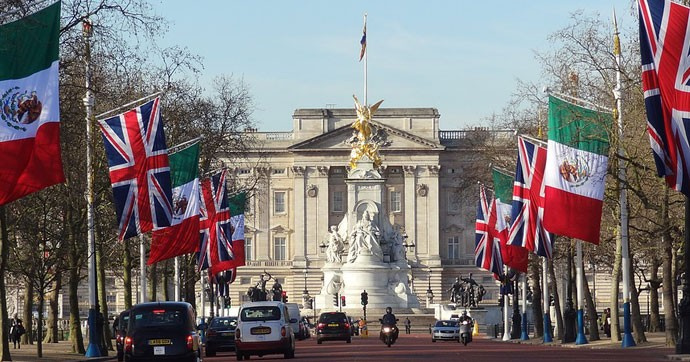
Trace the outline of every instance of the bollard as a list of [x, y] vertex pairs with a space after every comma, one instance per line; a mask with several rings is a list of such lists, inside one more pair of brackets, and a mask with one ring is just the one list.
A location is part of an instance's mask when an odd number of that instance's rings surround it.
[[475, 319], [474, 324], [474, 326], [472, 334], [472, 336], [479, 336], [479, 325], [477, 321]]

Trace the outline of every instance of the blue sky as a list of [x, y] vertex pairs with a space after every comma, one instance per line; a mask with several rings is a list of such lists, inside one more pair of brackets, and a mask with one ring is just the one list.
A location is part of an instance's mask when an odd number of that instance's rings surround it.
[[363, 99], [364, 85], [363, 65], [358, 60], [364, 13], [368, 14], [367, 29], [368, 51], [368, 100], [370, 104], [384, 98], [383, 107], [433, 107], [439, 109], [441, 129], [446, 130], [482, 125], [491, 114], [500, 113], [516, 88], [516, 79], [538, 83], [541, 70], [534, 56], [535, 51], [547, 51], [550, 46], [546, 36], [570, 23], [571, 13], [580, 9], [609, 19], [614, 5], [619, 16], [619, 26], [628, 27], [637, 20], [630, 15], [631, 0], [435, 1], [359, 1], [289, 1], [207, 0], [191, 2], [187, 0], [154, 0], [154, 11], [170, 21], [170, 29], [162, 41], [163, 46], [180, 45], [203, 57], [205, 66], [200, 81], [209, 90], [214, 77], [224, 74], [243, 79], [248, 86], [256, 106], [254, 116], [260, 131], [287, 131], [292, 129], [292, 113], [297, 108], [353, 107], [352, 93]]

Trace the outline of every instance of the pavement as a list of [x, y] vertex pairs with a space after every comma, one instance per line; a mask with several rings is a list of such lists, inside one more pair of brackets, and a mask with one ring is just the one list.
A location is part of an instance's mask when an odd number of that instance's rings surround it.
[[[43, 358], [37, 358], [37, 344], [29, 345], [22, 345], [20, 349], [12, 349], [12, 343], [10, 343], [10, 354], [13, 361], [37, 361], [46, 362], [69, 361], [116, 361], [116, 355], [115, 351], [108, 351], [108, 357], [97, 357], [87, 358], [83, 355], [78, 354], [71, 352], [71, 341], [61, 341], [58, 343], [42, 343]], [[87, 346], [85, 342], [85, 347]]]

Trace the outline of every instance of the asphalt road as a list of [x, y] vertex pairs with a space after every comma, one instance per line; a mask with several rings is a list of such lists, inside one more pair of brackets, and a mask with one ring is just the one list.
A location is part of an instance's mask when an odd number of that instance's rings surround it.
[[[415, 334], [407, 335], [401, 334], [396, 344], [389, 348], [374, 337], [362, 338], [354, 337], [351, 344], [338, 341], [324, 341], [322, 345], [317, 345], [313, 338], [297, 342], [295, 360], [328, 361], [422, 361], [469, 361], [473, 362], [492, 361], [569, 361], [584, 361], [588, 362], [620, 360], [628, 362], [643, 361], [660, 361], [667, 360], [666, 356], [673, 353], [672, 349], [654, 347], [649, 349], [642, 346], [628, 349], [612, 348], [605, 348], [546, 346], [539, 344], [522, 344], [498, 341], [475, 337], [474, 341], [467, 346], [449, 341], [432, 343], [429, 334]], [[233, 352], [219, 352], [215, 358], [204, 358], [204, 362], [236, 360]], [[250, 360], [274, 360], [283, 359], [283, 355], [270, 355], [262, 357], [252, 356]]]

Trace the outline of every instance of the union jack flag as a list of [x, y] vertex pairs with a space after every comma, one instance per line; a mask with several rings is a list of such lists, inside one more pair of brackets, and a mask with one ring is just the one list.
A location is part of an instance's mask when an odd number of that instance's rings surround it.
[[198, 266], [200, 270], [210, 268], [209, 274], [214, 275], [223, 270], [223, 264], [231, 262], [234, 256], [232, 250], [231, 239], [232, 235], [229, 203], [228, 205], [226, 182], [226, 171], [224, 170], [219, 173], [201, 181], [201, 189], [200, 208], [201, 212], [200, 225], [200, 248], [197, 257]]
[[163, 126], [160, 116], [159, 97], [155, 99], [117, 116], [97, 122], [102, 132], [112, 186], [118, 222], [119, 241], [152, 230], [170, 226], [172, 214], [172, 192], [170, 170]]
[[650, 142], [659, 176], [665, 178], [668, 185], [690, 197], [690, 183], [688, 167], [690, 166], [690, 144], [688, 138], [690, 130], [690, 54], [688, 47], [690, 40], [690, 29], [688, 25], [690, 11], [688, 7], [668, 1], [656, 0], [639, 0], [640, 43], [643, 87]]
[[480, 198], [478, 203], [476, 223], [475, 252], [475, 262], [476, 266], [492, 272], [496, 275], [502, 275], [503, 265], [500, 248], [500, 244], [496, 229], [496, 213], [493, 209], [495, 202], [488, 203], [484, 186], [480, 186]]
[[542, 224], [544, 211], [543, 207], [544, 197], [544, 184], [543, 179], [546, 162], [547, 152], [546, 148], [537, 145], [522, 137], [518, 137], [518, 156], [513, 193], [511, 218], [513, 222], [510, 229], [508, 244], [522, 247], [534, 252], [538, 255], [550, 258], [552, 254], [552, 238], [550, 233], [545, 230]]

